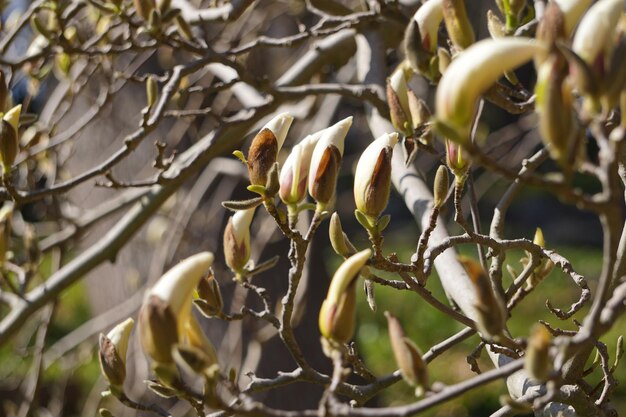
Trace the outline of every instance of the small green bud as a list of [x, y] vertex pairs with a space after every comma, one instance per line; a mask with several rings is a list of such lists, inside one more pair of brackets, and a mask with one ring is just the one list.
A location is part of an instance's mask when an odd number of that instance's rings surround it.
[[146, 86], [147, 104], [150, 108], [155, 105], [158, 97], [159, 91], [158, 85], [156, 79], [152, 74], [146, 79]]
[[338, 214], [336, 212], [332, 214], [329, 224], [329, 239], [334, 250], [337, 254], [346, 258], [351, 256], [356, 253], [356, 250], [345, 233], [342, 228], [341, 222]]
[[126, 357], [129, 339], [134, 323], [133, 319], [130, 318], [116, 326], [106, 335], [100, 333], [99, 348], [99, 357], [101, 372], [108, 381], [111, 386], [120, 387], [123, 385], [126, 375]]
[[547, 380], [553, 368], [549, 353], [552, 337], [549, 331], [543, 325], [535, 324], [532, 328], [525, 356], [525, 370], [531, 378], [539, 382], [543, 382]]
[[449, 187], [449, 179], [448, 168], [443, 165], [440, 165], [436, 173], [434, 181], [433, 191], [434, 199], [433, 197], [434, 206], [437, 210], [441, 208], [445, 202], [447, 195]]

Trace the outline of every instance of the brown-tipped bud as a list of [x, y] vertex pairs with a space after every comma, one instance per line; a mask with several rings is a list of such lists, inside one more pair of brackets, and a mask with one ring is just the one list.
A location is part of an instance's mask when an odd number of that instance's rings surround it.
[[508, 315], [503, 301], [500, 296], [495, 293], [488, 275], [479, 263], [469, 258], [464, 257], [460, 257], [459, 261], [464, 265], [476, 292], [477, 304], [475, 305], [476, 313], [476, 321], [478, 329], [482, 336], [488, 339], [497, 340], [502, 334], [505, 328]]
[[411, 66], [414, 70], [433, 82], [437, 81], [439, 77], [437, 65], [437, 56], [436, 51], [439, 25], [443, 17], [441, 0], [428, 0], [419, 8], [411, 20], [405, 32], [404, 41], [405, 54]]
[[527, 347], [525, 357], [525, 369], [529, 376], [533, 379], [540, 382], [546, 381], [553, 369], [549, 351], [551, 345], [552, 337], [549, 331], [543, 325], [535, 324], [532, 328]]
[[391, 181], [391, 160], [394, 147], [398, 139], [398, 134], [394, 132], [390, 134], [385, 134], [373, 141], [365, 150], [358, 161], [355, 175], [354, 188], [354, 195], [357, 209], [371, 218], [377, 218], [387, 206], [390, 193]]
[[471, 164], [470, 160], [461, 146], [450, 140], [446, 139], [445, 141], [446, 149], [446, 162], [449, 168], [457, 178], [463, 178], [467, 173], [469, 169]]
[[356, 302], [356, 282], [360, 271], [366, 264], [372, 253], [370, 249], [359, 252], [344, 261], [333, 276], [326, 298], [322, 304], [319, 315], [319, 326], [321, 334], [327, 339], [338, 344], [345, 344], [352, 338], [355, 326]]
[[148, 26], [151, 28], [156, 29], [160, 28], [162, 24], [162, 20], [161, 15], [158, 9], [155, 8], [150, 11], [148, 22]]
[[460, 49], [464, 49], [475, 43], [475, 37], [473, 29], [467, 15], [464, 0], [443, 0], [443, 17], [449, 37], [453, 44]]
[[332, 246], [334, 250], [337, 254], [346, 258], [351, 256], [356, 253], [356, 250], [350, 241], [347, 236], [343, 231], [339, 215], [335, 212], [331, 217], [329, 225], [329, 238]]
[[133, 4], [135, 8], [137, 15], [141, 17], [144, 20], [148, 20], [153, 9], [155, 9], [155, 4], [154, 0], [133, 0]]
[[406, 337], [401, 325], [397, 318], [387, 311], [385, 313], [388, 323], [389, 336], [393, 352], [397, 363], [404, 380], [411, 386], [416, 388], [416, 395], [420, 395], [429, 386], [428, 377], [428, 372], [426, 364], [422, 357], [418, 348], [410, 339]]
[[[404, 110], [400, 99], [397, 92], [394, 89], [390, 79], [387, 83], [387, 99], [390, 111], [390, 118], [395, 129], [409, 135], [411, 134], [410, 130], [411, 130], [410, 122], [407, 115]], [[402, 71], [396, 72], [401, 75]]]
[[161, 363], [168, 363], [172, 362], [172, 348], [178, 341], [178, 327], [177, 320], [169, 306], [166, 302], [156, 295], [150, 295], [143, 305], [139, 313], [140, 339], [143, 350], [155, 361]]
[[342, 156], [338, 148], [333, 145], [329, 145], [323, 152], [318, 164], [316, 174], [313, 178], [313, 187], [310, 188], [310, 193], [314, 200], [323, 204], [328, 204], [331, 200], [335, 193], [336, 183]]
[[549, 151], [552, 158], [564, 168], [571, 164], [570, 158], [572, 154], [571, 148], [574, 144], [577, 131], [573, 109], [573, 97], [567, 81], [567, 68], [563, 59], [558, 55], [552, 55], [539, 66], [535, 90], [536, 98], [536, 110], [539, 116], [539, 130], [542, 139]]
[[7, 103], [8, 99], [10, 93], [7, 85], [5, 76], [3, 71], [0, 70], [0, 112], [4, 112], [5, 108], [7, 107]]
[[130, 318], [116, 326], [106, 335], [100, 333], [99, 348], [99, 359], [102, 374], [107, 380], [111, 386], [120, 387], [123, 385], [126, 375], [126, 357], [129, 339], [134, 323]]
[[248, 262], [251, 250], [250, 243], [250, 226], [256, 208], [251, 209], [238, 211], [229, 219], [224, 233], [223, 242], [225, 259], [226, 263], [233, 272], [240, 273]]
[[1, 160], [4, 172], [6, 175], [10, 171], [18, 152], [19, 146], [17, 132], [9, 122], [3, 119], [4, 120], [0, 120], [0, 160]]
[[266, 186], [269, 173], [276, 161], [278, 153], [282, 146], [286, 137], [289, 128], [294, 118], [287, 113], [281, 113], [269, 121], [259, 133], [255, 136], [250, 147], [247, 160], [249, 175], [251, 184]]
[[211, 270], [208, 275], [201, 279], [197, 287], [197, 292], [198, 298], [194, 300], [194, 303], [205, 316], [210, 317], [217, 315], [223, 310], [223, 301], [219, 285]]
[[448, 168], [442, 164], [438, 169], [435, 176], [433, 190], [433, 201], [435, 209], [440, 209], [445, 202], [447, 196], [449, 185], [449, 179]]
[[158, 85], [156, 79], [152, 74], [146, 79], [146, 86], [147, 106], [152, 107], [156, 103], [158, 96], [159, 92]]

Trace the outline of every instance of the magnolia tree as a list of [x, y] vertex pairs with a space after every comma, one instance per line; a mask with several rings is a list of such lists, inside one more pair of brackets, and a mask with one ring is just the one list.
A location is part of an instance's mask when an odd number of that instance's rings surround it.
[[[493, 381], [502, 380], [508, 392], [491, 416], [614, 416], [615, 371], [623, 351], [622, 339], [600, 341], [626, 309], [626, 230], [624, 224], [626, 69], [626, 18], [624, 0], [565, 0], [545, 1], [504, 0], [468, 7], [460, 0], [393, 1], [210, 1], [200, 5], [181, 0], [89, 0], [81, 2], [38, 0], [26, 5], [8, 2], [0, 39], [0, 156], [2, 164], [0, 344], [28, 349], [32, 367], [20, 385], [21, 401], [4, 410], [7, 416], [37, 414], [42, 371], [100, 333], [98, 356], [104, 382], [94, 387], [101, 416], [127, 415], [132, 409], [163, 416], [192, 412], [200, 416], [415, 416]], [[600, 276], [582, 277], [565, 257], [548, 247], [539, 228], [532, 239], [505, 235], [506, 214], [519, 192], [536, 187], [599, 218], [604, 243]], [[66, 291], [101, 265], [132, 249], [134, 235], [147, 223], [155, 245], [133, 259], [133, 265], [149, 259], [134, 294], [52, 345], [47, 334]], [[377, 311], [375, 287], [388, 286], [442, 312], [462, 330], [430, 347], [408, 337], [407, 326], [390, 311]], [[209, 328], [225, 323], [232, 327], [246, 321], [259, 337], [274, 337], [289, 355], [286, 368], [264, 375], [246, 359], [233, 368]], [[388, 335], [398, 370], [388, 375], [374, 375], [354, 345], [357, 299], [365, 298], [374, 312], [387, 317]], [[557, 308], [547, 293], [544, 319], [519, 334], [508, 330], [514, 312], [554, 269], [563, 271], [580, 298], [570, 306]], [[403, 262], [382, 243], [391, 216], [385, 213], [394, 187], [422, 230], [413, 237], [413, 257]], [[341, 262], [328, 285], [318, 280], [326, 297], [302, 310], [304, 277], [311, 268], [312, 245], [326, 235]], [[356, 219], [370, 238], [368, 244], [350, 238], [337, 211], [338, 177], [351, 169], [345, 162], [346, 137], [360, 137], [350, 148], [361, 148], [352, 184]], [[474, 335], [478, 347], [466, 353], [475, 375], [446, 385], [429, 376], [439, 356]], [[182, 246], [179, 228], [193, 228], [189, 221], [207, 194], [214, 214], [229, 216], [225, 226], [195, 232], [219, 236], [219, 244]], [[487, 172], [509, 183], [482, 230], [476, 203], [472, 177], [477, 172]], [[294, 385], [315, 398], [316, 407], [296, 410], [266, 403], [259, 394]], [[259, 230], [251, 236], [251, 228], [259, 218], [288, 244], [288, 253], [258, 259], [255, 255], [269, 240]], [[539, 140], [521, 147], [519, 160], [495, 157], [492, 144], [510, 137], [522, 142], [521, 123]], [[378, 406], [370, 401], [396, 383], [412, 386], [416, 398], [402, 405]], [[497, 107], [511, 114], [514, 124], [488, 135], [486, 119]], [[266, 273], [287, 284], [280, 292], [264, 288], [257, 276]], [[327, 358], [322, 369], [309, 356], [306, 344], [319, 344]], [[239, 180], [226, 182], [226, 191], [214, 185], [240, 175], [243, 167], [248, 194], [232, 191]], [[303, 315], [314, 317], [307, 341], [295, 333]], [[175, 220], [172, 233], [154, 221], [167, 210]], [[476, 258], [457, 256], [458, 245], [476, 245]], [[480, 370], [475, 360], [483, 349], [494, 366]], [[350, 103], [352, 115], [335, 122], [340, 103]], [[447, 297], [437, 297], [426, 287], [439, 279]], [[87, 203], [89, 194], [94, 187], [107, 195], [95, 204]], [[577, 187], [575, 180], [584, 176], [598, 184], [591, 189]], [[416, 169], [436, 171], [433, 184]], [[111, 274], [107, 286], [128, 275]], [[282, 277], [280, 261], [288, 264]]]

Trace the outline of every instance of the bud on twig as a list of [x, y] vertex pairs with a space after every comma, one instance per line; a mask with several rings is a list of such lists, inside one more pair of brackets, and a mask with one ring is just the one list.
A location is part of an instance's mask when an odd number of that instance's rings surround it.
[[325, 130], [307, 136], [294, 146], [291, 152], [287, 158], [281, 170], [279, 179], [280, 185], [279, 195], [282, 201], [286, 204], [299, 204], [306, 196], [307, 181], [313, 152], [316, 145]]
[[356, 281], [359, 275], [360, 270], [365, 266], [372, 253], [370, 249], [359, 252], [344, 261], [333, 276], [326, 298], [322, 304], [319, 317], [319, 325], [322, 336], [329, 340], [341, 345], [347, 343], [353, 336], [355, 323], [356, 301]]
[[453, 173], [458, 181], [459, 180], [465, 177], [471, 165], [471, 162], [462, 147], [462, 146], [448, 139], [445, 139], [446, 153], [446, 163], [448, 167]]
[[17, 133], [11, 124], [3, 119], [0, 122], [0, 159], [2, 163], [3, 173], [5, 176], [9, 173], [17, 155], [19, 146]]
[[133, 3], [138, 16], [139, 16], [144, 20], [148, 20], [151, 12], [156, 6], [154, 0], [133, 0]]
[[250, 147], [247, 160], [249, 175], [251, 184], [266, 186], [269, 172], [276, 161], [278, 153], [281, 149], [293, 120], [293, 116], [288, 113], [281, 113], [269, 121], [254, 138]]
[[436, 112], [437, 126], [443, 134], [456, 142], [467, 142], [470, 138], [470, 131], [477, 103], [482, 93], [497, 81], [505, 72], [513, 69], [529, 60], [534, 56], [545, 52], [545, 47], [541, 44], [529, 39], [507, 37], [500, 39], [488, 39], [477, 42], [454, 59], [443, 75], [436, 93]]
[[238, 211], [229, 219], [224, 234], [223, 240], [225, 260], [230, 269], [237, 274], [241, 274], [250, 257], [250, 226], [255, 212], [255, 208]]
[[156, 79], [152, 74], [146, 79], [146, 86], [147, 106], [150, 108], [155, 105], [159, 94], [158, 85]]
[[451, 41], [457, 48], [462, 49], [467, 48], [475, 42], [475, 37], [473, 29], [467, 15], [464, 0], [443, 0], [443, 17], [446, 28]]
[[449, 179], [448, 168], [443, 165], [440, 165], [436, 173], [434, 181], [433, 192], [434, 197], [433, 200], [434, 206], [437, 210], [441, 208], [445, 202], [447, 195], [449, 187]]
[[392, 123], [397, 130], [403, 132], [405, 135], [410, 136], [414, 130], [411, 121], [411, 113], [409, 105], [408, 88], [402, 68], [398, 68], [389, 78], [387, 82], [387, 98], [390, 109], [390, 115]]
[[415, 394], [419, 396], [423, 395], [423, 391], [429, 387], [427, 367], [418, 348], [405, 334], [397, 318], [387, 311], [385, 313], [388, 323], [389, 336], [394, 356], [404, 380], [410, 385], [416, 389]]
[[112, 387], [122, 387], [126, 376], [126, 358], [129, 338], [134, 324], [134, 319], [130, 318], [115, 326], [106, 336], [100, 333], [99, 348], [99, 360], [102, 373]]
[[194, 303], [205, 316], [210, 317], [218, 315], [223, 310], [223, 301], [219, 285], [211, 270], [207, 275], [200, 280], [196, 289], [198, 298], [193, 301]]
[[386, 207], [389, 199], [391, 183], [391, 160], [394, 147], [398, 140], [398, 134], [394, 132], [390, 134], [384, 134], [371, 143], [362, 154], [357, 164], [354, 183], [354, 196], [357, 209], [371, 218], [377, 218]]
[[324, 130], [322, 135], [315, 147], [311, 158], [311, 162], [308, 179], [308, 187], [309, 193], [321, 208], [325, 207], [334, 197], [338, 172], [343, 153], [345, 137], [352, 123], [352, 117], [347, 118]]
[[147, 294], [139, 314], [139, 325], [140, 339], [143, 349], [155, 362], [167, 364], [172, 362], [172, 348], [178, 343], [191, 314], [192, 295], [194, 290], [213, 262], [213, 255], [208, 252], [201, 252], [182, 261], [165, 273]]
[[543, 326], [539, 324], [535, 324], [532, 328], [525, 356], [525, 370], [531, 378], [539, 382], [545, 382], [552, 371], [552, 363], [549, 352], [551, 344], [552, 337], [549, 331]]
[[351, 256], [355, 254], [356, 250], [345, 233], [342, 228], [341, 222], [338, 214], [336, 212], [332, 214], [329, 225], [329, 239], [334, 250], [337, 254], [346, 258]]
[[[430, 122], [431, 116], [431, 112], [424, 100], [418, 98], [412, 90], [408, 90], [408, 100], [411, 119], [412, 126], [414, 130], [417, 130], [426, 124]], [[430, 129], [427, 129], [419, 139], [423, 144], [430, 144], [432, 136]]]
[[437, 63], [438, 59], [436, 51], [439, 26], [443, 18], [442, 0], [428, 0], [419, 8], [413, 17], [406, 30], [404, 40], [404, 44], [405, 54], [411, 66], [414, 70], [435, 83], [439, 77], [439, 72]]
[[470, 258], [460, 257], [459, 260], [465, 267], [475, 289], [477, 298], [476, 311], [476, 321], [479, 332], [486, 338], [491, 340], [498, 341], [501, 337], [505, 328], [508, 315], [503, 301], [500, 296], [495, 293], [490, 280], [488, 276], [480, 264]]

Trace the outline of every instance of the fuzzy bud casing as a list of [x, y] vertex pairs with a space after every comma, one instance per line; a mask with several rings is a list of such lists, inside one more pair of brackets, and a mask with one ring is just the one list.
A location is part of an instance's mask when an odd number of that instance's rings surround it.
[[223, 240], [225, 260], [230, 269], [237, 273], [241, 272], [250, 258], [251, 247], [250, 246], [250, 227], [256, 207], [250, 209], [237, 211], [229, 220], [225, 229]]
[[449, 184], [449, 178], [448, 169], [445, 165], [440, 165], [436, 173], [434, 181], [433, 192], [433, 201], [435, 209], [440, 209], [443, 205], [445, 201], [448, 192]]
[[543, 325], [535, 324], [531, 330], [531, 334], [529, 338], [525, 356], [525, 369], [528, 374], [534, 381], [545, 382], [552, 371], [552, 364], [549, 351], [551, 345], [552, 337], [549, 331]]
[[500, 296], [495, 293], [490, 280], [487, 274], [479, 263], [469, 258], [462, 257], [458, 259], [465, 267], [474, 287], [477, 297], [477, 305], [475, 305], [477, 314], [476, 321], [479, 332], [487, 339], [496, 339], [500, 337], [505, 328], [508, 315], [503, 301]]
[[428, 387], [428, 372], [426, 364], [422, 357], [418, 348], [411, 340], [407, 338], [398, 319], [389, 312], [384, 312], [388, 322], [389, 336], [394, 356], [404, 380], [410, 385], [417, 388], [416, 393]]
[[394, 132], [390, 134], [384, 134], [371, 143], [365, 150], [358, 161], [356, 169], [354, 185], [354, 196], [357, 209], [363, 213], [373, 218], [377, 218], [386, 207], [389, 199], [391, 183], [391, 160], [394, 147], [398, 140], [398, 134]]
[[309, 193], [319, 204], [326, 205], [331, 201], [335, 193], [336, 183], [340, 165], [343, 154], [345, 138], [352, 123], [352, 116], [344, 119], [332, 126], [324, 130], [314, 149], [311, 159], [311, 163], [308, 178], [308, 187]]
[[102, 374], [107, 380], [111, 386], [122, 387], [126, 376], [126, 358], [129, 339], [134, 323], [133, 319], [129, 318], [116, 326], [106, 335], [100, 333], [99, 346], [99, 360]]
[[352, 338], [354, 330], [354, 325], [356, 302], [356, 287], [355, 283], [360, 271], [366, 264], [372, 253], [369, 248], [352, 256], [343, 262], [334, 275], [331, 281], [327, 296], [322, 305], [320, 310], [319, 321], [319, 325], [321, 333], [325, 338], [339, 344], [344, 344]]
[[218, 283], [211, 271], [204, 277], [199, 282], [196, 290], [198, 298], [194, 300], [194, 303], [205, 316], [210, 317], [218, 315], [223, 310], [223, 301], [220, 288]]
[[251, 184], [265, 186], [267, 183], [268, 175], [277, 158], [278, 153], [281, 149], [293, 120], [293, 116], [288, 113], [281, 113], [269, 121], [254, 138], [252, 142], [248, 153], [247, 162], [250, 180]]

